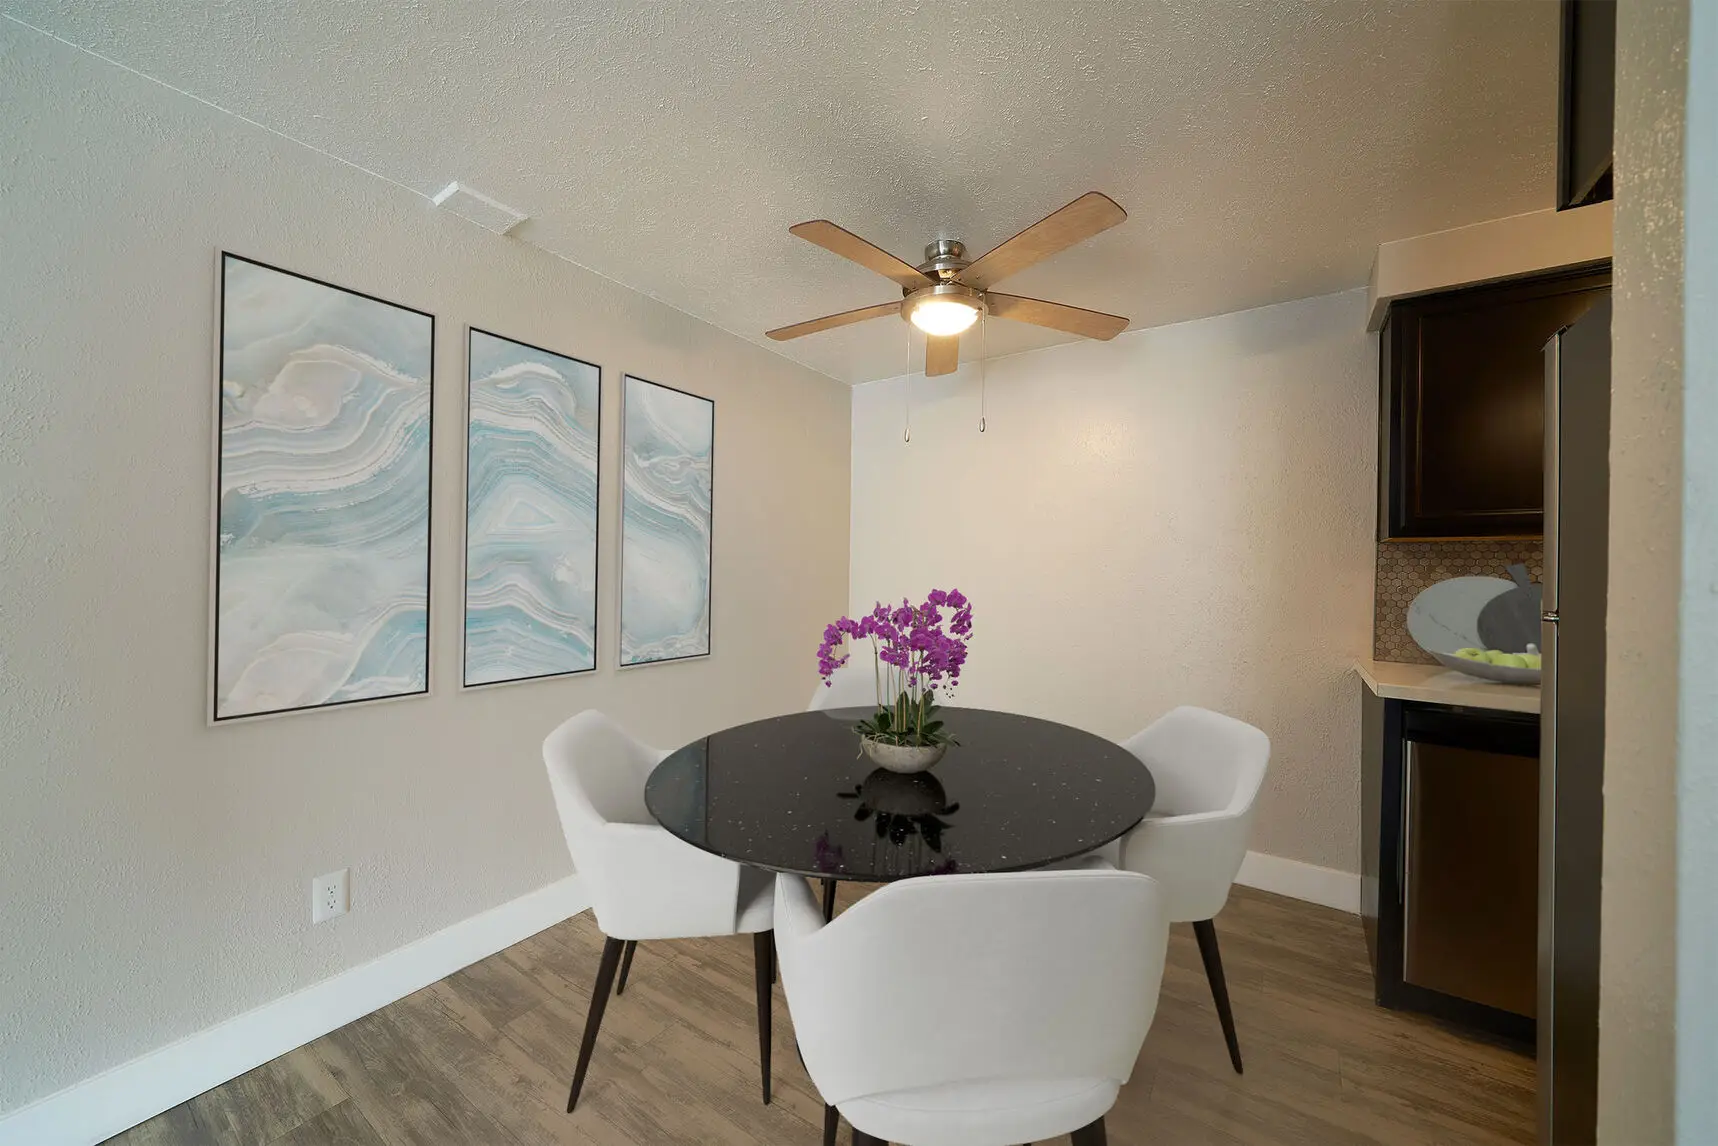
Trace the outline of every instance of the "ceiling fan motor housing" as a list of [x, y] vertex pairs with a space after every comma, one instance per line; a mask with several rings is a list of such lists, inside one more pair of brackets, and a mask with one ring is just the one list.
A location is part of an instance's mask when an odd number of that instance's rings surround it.
[[965, 248], [962, 242], [952, 239], [939, 239], [925, 246], [925, 261], [916, 268], [920, 272], [941, 280], [951, 279], [971, 262], [965, 258]]

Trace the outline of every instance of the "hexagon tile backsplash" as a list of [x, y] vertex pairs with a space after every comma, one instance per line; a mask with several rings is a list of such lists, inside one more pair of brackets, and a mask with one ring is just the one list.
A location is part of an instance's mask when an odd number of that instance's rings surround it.
[[1539, 540], [1393, 542], [1380, 543], [1377, 548], [1374, 621], [1374, 660], [1432, 664], [1436, 661], [1417, 646], [1405, 627], [1406, 611], [1416, 596], [1428, 586], [1452, 577], [1480, 575], [1507, 578], [1507, 566], [1513, 563], [1526, 564], [1532, 581], [1539, 582], [1543, 576], [1543, 543]]

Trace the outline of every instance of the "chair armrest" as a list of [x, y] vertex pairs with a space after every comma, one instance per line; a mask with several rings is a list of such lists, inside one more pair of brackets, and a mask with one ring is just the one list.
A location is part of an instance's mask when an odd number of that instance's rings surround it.
[[808, 879], [803, 876], [783, 873], [777, 875], [774, 904], [775, 943], [779, 971], [790, 1011], [797, 1023], [809, 1024], [806, 1029], [819, 1028], [820, 1023], [839, 1024], [846, 1020], [842, 1017], [829, 1017], [823, 961], [819, 956], [826, 945], [822, 941], [827, 927], [819, 900]]
[[819, 934], [825, 925], [821, 906], [807, 879], [799, 875], [781, 874], [776, 877], [775, 898], [775, 925], [778, 950], [799, 950], [805, 942]]
[[629, 939], [685, 938], [733, 934], [737, 925], [740, 865], [689, 845], [656, 825], [611, 822], [603, 825], [600, 833], [602, 857], [601, 871], [593, 874], [590, 891], [599, 927], [610, 937]]
[[1246, 854], [1252, 814], [1251, 808], [1238, 814], [1225, 811], [1201, 813], [1145, 821], [1123, 838], [1120, 868], [1153, 876], [1164, 888], [1170, 920], [1179, 922], [1200, 921], [1214, 917], [1220, 912]]

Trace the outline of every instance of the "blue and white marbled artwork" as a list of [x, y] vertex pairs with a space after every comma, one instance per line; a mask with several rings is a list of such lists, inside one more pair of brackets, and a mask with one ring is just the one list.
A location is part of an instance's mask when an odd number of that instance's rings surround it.
[[622, 524], [621, 665], [632, 665], [701, 656], [710, 653], [713, 401], [629, 376], [624, 379], [624, 467]]
[[469, 686], [588, 671], [595, 668], [600, 406], [599, 367], [473, 329], [468, 340], [469, 415], [464, 683]]
[[433, 317], [230, 255], [223, 256], [214, 699], [216, 720], [427, 692], [431, 409]]

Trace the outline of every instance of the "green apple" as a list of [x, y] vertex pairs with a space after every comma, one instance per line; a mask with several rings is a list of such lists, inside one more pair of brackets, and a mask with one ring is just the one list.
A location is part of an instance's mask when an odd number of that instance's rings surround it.
[[1505, 653], [1493, 653], [1490, 659], [1490, 663], [1500, 667], [1523, 668], [1528, 667], [1525, 657], [1521, 654]]
[[1535, 670], [1542, 670], [1542, 658], [1540, 654], [1534, 653], [1527, 654], [1522, 654], [1522, 658], [1525, 663], [1525, 667]]
[[1482, 662], [1487, 660], [1487, 653], [1483, 650], [1469, 647], [1457, 650], [1453, 655], [1459, 658], [1469, 660]]

